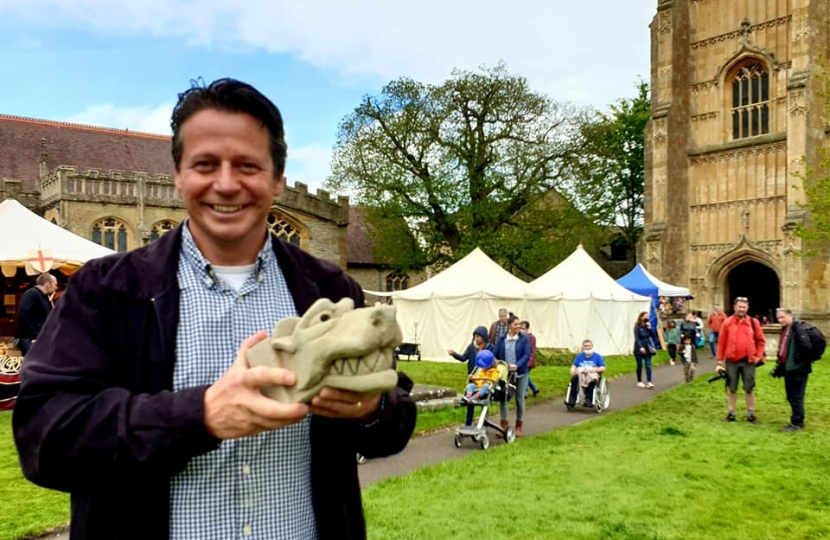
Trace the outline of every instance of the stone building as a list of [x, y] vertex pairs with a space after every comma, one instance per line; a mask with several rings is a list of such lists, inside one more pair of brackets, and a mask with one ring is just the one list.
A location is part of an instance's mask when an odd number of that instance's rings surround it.
[[827, 96], [820, 60], [830, 58], [830, 0], [658, 0], [656, 15], [651, 25], [651, 68], [652, 116], [646, 131], [645, 225], [640, 260], [653, 274], [666, 281], [691, 287], [697, 307], [707, 310], [714, 302], [730, 307], [733, 297], [748, 296], [751, 313], [770, 316], [777, 306], [787, 306], [827, 328], [830, 279], [827, 252], [811, 257], [801, 256], [802, 242], [793, 229], [811, 219], [801, 206], [805, 200], [801, 177], [806, 164], [816, 164], [819, 149], [830, 147], [829, 129], [824, 116]]
[[[79, 235], [117, 251], [131, 250], [160, 236], [180, 223], [186, 215], [172, 178], [173, 170], [169, 136], [164, 136], [4, 115], [0, 115], [0, 201], [12, 197], [47, 219]], [[379, 278], [384, 284], [389, 268], [362, 259], [351, 265], [348, 245], [361, 245], [364, 241], [348, 237], [365, 233], [358, 227], [349, 227], [349, 205], [347, 197], [332, 198], [327, 191], [309, 192], [306, 185], [298, 183], [286, 187], [282, 196], [274, 203], [267, 223], [278, 235], [319, 257], [329, 260], [350, 271], [355, 268], [362, 286], [375, 289]], [[13, 293], [18, 297], [31, 283], [21, 269], [17, 276], [0, 279], [0, 295], [6, 304]], [[0, 315], [0, 337], [13, 334], [15, 305], [5, 305]]]

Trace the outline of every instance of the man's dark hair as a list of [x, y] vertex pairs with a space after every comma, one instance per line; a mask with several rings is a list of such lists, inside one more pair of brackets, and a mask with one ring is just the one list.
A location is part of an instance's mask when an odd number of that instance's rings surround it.
[[245, 113], [260, 121], [268, 131], [270, 150], [275, 168], [275, 177], [284, 174], [287, 151], [283, 121], [280, 111], [270, 100], [249, 84], [229, 78], [215, 80], [206, 87], [203, 81], [191, 81], [191, 88], [179, 95], [171, 117], [172, 139], [172, 155], [176, 169], [179, 170], [183, 149], [183, 142], [181, 138], [181, 130], [184, 123], [193, 115], [203, 110], [210, 109], [235, 113]]

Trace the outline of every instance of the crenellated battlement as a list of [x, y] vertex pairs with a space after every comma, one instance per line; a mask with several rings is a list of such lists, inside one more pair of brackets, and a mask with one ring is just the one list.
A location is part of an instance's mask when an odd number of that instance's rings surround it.
[[[182, 202], [171, 175], [151, 174], [139, 171], [129, 172], [117, 169], [80, 168], [63, 165], [56, 167], [39, 180], [40, 196], [40, 206], [47, 208], [62, 200], [72, 200], [115, 204], [136, 205], [142, 197], [144, 205], [182, 208]], [[288, 210], [331, 222], [339, 226], [345, 226], [348, 222], [349, 199], [345, 196], [339, 196], [335, 199], [328, 191], [320, 189], [315, 193], [310, 193], [307, 184], [298, 181], [294, 186], [286, 186], [277, 204]]]
[[61, 166], [55, 168], [39, 181], [41, 203], [43, 207], [47, 207], [61, 200], [79, 200], [117, 204], [136, 205], [141, 197], [145, 204], [172, 207], [182, 207], [181, 199], [170, 175], [160, 174], [153, 175], [139, 171], [131, 172], [115, 169], [105, 170], [94, 168], [81, 169], [71, 166]]
[[328, 191], [319, 188], [316, 193], [310, 193], [307, 185], [301, 182], [296, 182], [294, 186], [286, 185], [282, 195], [278, 200], [280, 205], [292, 210], [333, 222], [338, 225], [344, 226], [348, 224], [349, 206], [349, 198], [345, 196], [340, 196], [335, 200]]

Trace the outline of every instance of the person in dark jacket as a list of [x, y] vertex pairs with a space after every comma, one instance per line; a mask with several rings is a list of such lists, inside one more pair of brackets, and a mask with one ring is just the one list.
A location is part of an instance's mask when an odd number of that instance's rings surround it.
[[[509, 371], [514, 372], [516, 377], [516, 418], [515, 431], [516, 437], [522, 437], [524, 405], [529, 375], [530, 343], [528, 336], [521, 332], [521, 322], [516, 315], [510, 315], [507, 320], [508, 328], [508, 333], [497, 342], [495, 349], [496, 358], [507, 362]], [[500, 403], [500, 426], [505, 430], [510, 426], [507, 417], [507, 401]]]
[[467, 373], [468, 375], [476, 369], [476, 363], [475, 358], [477, 353], [482, 350], [486, 349], [493, 352], [493, 346], [489, 341], [488, 329], [483, 326], [479, 326], [473, 331], [471, 343], [467, 347], [464, 353], [460, 354], [452, 349], [447, 350], [448, 354], [460, 362], [467, 361]]
[[269, 233], [266, 222], [273, 200], [283, 189], [286, 150], [281, 116], [275, 106], [252, 86], [226, 78], [182, 93], [172, 115], [175, 181], [188, 214], [185, 222], [146, 247], [90, 261], [71, 277], [71, 285], [42, 330], [36, 346], [24, 364], [21, 389], [11, 422], [24, 476], [39, 485], [71, 493], [71, 539], [224, 538], [254, 535], [265, 538], [365, 539], [366, 533], [355, 456], [378, 457], [402, 451], [415, 427], [416, 407], [410, 396], [411, 381], [399, 374], [398, 386], [386, 393], [358, 393], [324, 387], [309, 403], [279, 403], [263, 396], [259, 387], [296, 384], [296, 375], [280, 368], [248, 367], [246, 354], [280, 318], [304, 313], [317, 298], [351, 298], [358, 307], [365, 303], [360, 287], [337, 266], [316, 258]]
[[791, 407], [791, 415], [790, 422], [781, 429], [786, 432], [800, 431], [804, 429], [804, 400], [808, 378], [812, 370], [811, 362], [805, 357], [812, 347], [811, 342], [806, 330], [802, 324], [794, 318], [792, 310], [785, 308], [778, 308], [776, 312], [778, 322], [782, 325], [782, 331], [778, 354], [778, 362], [776, 368], [776, 372], [783, 375], [787, 400]]
[[[478, 326], [473, 332], [473, 339], [466, 349], [463, 355], [451, 349], [447, 351], [449, 355], [459, 361], [467, 361], [467, 375], [471, 374], [476, 368], [476, 355], [482, 350], [488, 350], [494, 353], [494, 347], [489, 341], [488, 329], [483, 326]], [[475, 407], [471, 405], [467, 407], [467, 413], [465, 423], [466, 426], [471, 426], [473, 422]]]
[[57, 279], [49, 273], [43, 273], [38, 276], [34, 285], [22, 295], [18, 308], [15, 336], [16, 345], [22, 355], [26, 356], [45, 322], [52, 308], [50, 297], [57, 289]]
[[[634, 345], [633, 352], [636, 362], [637, 386], [642, 387], [653, 388], [652, 377], [652, 366], [651, 362], [654, 348], [652, 339], [656, 337], [651, 325], [648, 312], [641, 312], [634, 327]], [[646, 383], [643, 383], [642, 376], [643, 367], [645, 367], [646, 377]]]

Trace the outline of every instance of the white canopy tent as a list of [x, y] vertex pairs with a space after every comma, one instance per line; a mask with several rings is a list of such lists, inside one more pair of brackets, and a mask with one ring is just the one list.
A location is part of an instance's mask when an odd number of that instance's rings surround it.
[[41, 272], [29, 262], [33, 252], [37, 253], [40, 249], [40, 255], [50, 261], [52, 269], [60, 270], [64, 273], [69, 274], [89, 260], [113, 253], [113, 251], [83, 238], [50, 222], [27, 209], [16, 200], [8, 199], [0, 203], [0, 266], [5, 277], [13, 277], [19, 267], [24, 267], [30, 276]]
[[472, 339], [472, 332], [478, 326], [488, 327], [496, 319], [499, 308], [505, 308], [520, 315], [524, 313], [528, 296], [527, 283], [509, 273], [492, 260], [481, 249], [477, 248], [450, 267], [418, 286], [392, 293], [393, 302], [397, 309], [397, 320], [402, 329], [404, 342], [419, 343], [422, 357], [433, 360], [448, 360], [447, 348], [462, 352]]
[[[572, 254], [558, 265], [529, 284], [528, 295], [533, 298], [556, 298], [556, 309], [552, 310], [550, 305], [536, 301], [528, 302], [526, 314], [521, 315], [531, 322], [531, 331], [536, 335], [538, 346], [579, 350], [584, 339], [591, 339], [597, 351], [603, 355], [630, 354], [633, 347], [633, 329], [639, 313], [649, 310], [650, 299], [625, 289], [611, 278], [580, 245]], [[536, 307], [544, 307], [544, 312], [536, 313]]]

